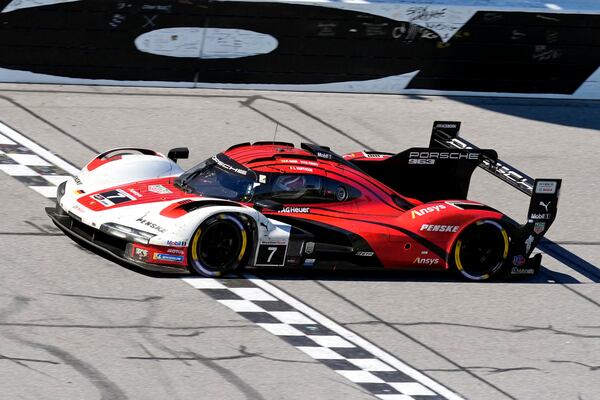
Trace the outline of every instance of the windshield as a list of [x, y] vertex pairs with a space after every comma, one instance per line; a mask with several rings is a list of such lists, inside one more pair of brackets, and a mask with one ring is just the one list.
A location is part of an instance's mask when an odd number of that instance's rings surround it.
[[252, 197], [255, 188], [258, 184], [256, 181], [256, 174], [252, 171], [234, 161], [223, 154], [219, 154], [199, 164], [186, 172], [176, 179], [176, 183], [187, 191], [206, 197], [213, 197], [245, 202], [249, 201]]

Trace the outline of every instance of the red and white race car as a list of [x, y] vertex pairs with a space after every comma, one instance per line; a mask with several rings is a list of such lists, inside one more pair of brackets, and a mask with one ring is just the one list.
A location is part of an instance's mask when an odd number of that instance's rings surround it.
[[[167, 156], [151, 150], [132, 148], [114, 149], [98, 155], [75, 176], [59, 186], [56, 207], [46, 209], [53, 222], [68, 235], [145, 269], [179, 273], [193, 272], [207, 276], [217, 276], [241, 267], [281, 267], [437, 270], [454, 269], [468, 280], [486, 280], [498, 276], [535, 274], [540, 267], [541, 255], [529, 256], [555, 219], [561, 179], [533, 179], [498, 159], [496, 151], [480, 149], [458, 136], [460, 122], [435, 122], [429, 147], [409, 149], [398, 154], [362, 151], [340, 156], [327, 147], [303, 143], [300, 148], [285, 142], [239, 143], [184, 172], [175, 161], [188, 156], [187, 148], [172, 149]], [[494, 208], [466, 199], [472, 172], [479, 166], [531, 197], [527, 221], [520, 225]]]

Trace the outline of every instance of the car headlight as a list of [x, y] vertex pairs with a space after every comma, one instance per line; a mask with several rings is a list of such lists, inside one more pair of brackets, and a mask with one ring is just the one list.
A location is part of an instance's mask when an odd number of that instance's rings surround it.
[[100, 231], [107, 233], [107, 234], [132, 241], [143, 244], [148, 244], [150, 239], [157, 235], [126, 226], [114, 223], [105, 223], [100, 226]]

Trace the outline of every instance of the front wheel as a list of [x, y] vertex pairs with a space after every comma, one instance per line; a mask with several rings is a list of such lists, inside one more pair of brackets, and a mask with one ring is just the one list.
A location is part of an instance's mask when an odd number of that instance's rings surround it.
[[492, 220], [481, 220], [469, 226], [460, 234], [453, 247], [451, 257], [451, 261], [454, 265], [457, 271], [466, 279], [476, 281], [481, 281], [488, 280], [497, 275], [506, 261], [509, 249], [509, 236], [505, 228], [496, 221]]
[[201, 224], [193, 235], [189, 251], [190, 267], [190, 271], [208, 277], [217, 277], [237, 269], [242, 263], [247, 252], [248, 244], [248, 233], [246, 228], [240, 219], [236, 216], [228, 214], [219, 214], [209, 218]]

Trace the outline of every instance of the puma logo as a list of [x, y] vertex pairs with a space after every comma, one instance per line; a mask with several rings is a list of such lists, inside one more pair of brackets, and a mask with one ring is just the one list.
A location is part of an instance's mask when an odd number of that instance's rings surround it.
[[539, 205], [544, 207], [546, 211], [547, 213], [548, 211], [548, 207], [549, 207], [551, 203], [549, 200], [545, 205], [545, 203], [541, 201], [540, 200]]

